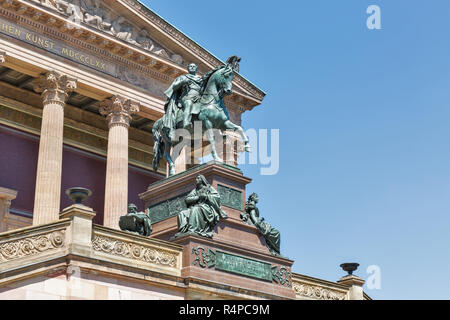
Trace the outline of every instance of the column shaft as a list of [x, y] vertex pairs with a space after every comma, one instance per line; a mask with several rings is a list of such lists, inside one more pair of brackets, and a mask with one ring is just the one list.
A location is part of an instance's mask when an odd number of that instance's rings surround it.
[[45, 224], [59, 219], [61, 188], [63, 141], [64, 112], [62, 104], [53, 103], [49, 103], [44, 106], [40, 139], [35, 194], [35, 201], [33, 219], [33, 225]]
[[109, 129], [107, 163], [106, 176], [105, 200], [104, 211], [104, 225], [113, 228], [118, 229], [119, 217], [127, 213], [128, 199], [128, 128], [122, 125], [114, 125]]
[[106, 177], [104, 213], [104, 226], [116, 229], [119, 229], [119, 218], [127, 213], [128, 203], [128, 132], [131, 118], [131, 114], [135, 113], [139, 111], [139, 104], [128, 99], [119, 96], [116, 96], [103, 102], [100, 107], [100, 113], [106, 116], [109, 123]]
[[54, 71], [50, 71], [45, 75], [38, 78], [34, 85], [35, 91], [42, 92], [43, 104], [43, 110], [37, 169], [34, 207], [33, 218], [33, 225], [45, 224], [59, 219], [61, 190], [62, 162], [63, 144], [64, 110], [65, 103], [68, 97], [68, 93], [76, 88], [76, 80], [58, 73]]

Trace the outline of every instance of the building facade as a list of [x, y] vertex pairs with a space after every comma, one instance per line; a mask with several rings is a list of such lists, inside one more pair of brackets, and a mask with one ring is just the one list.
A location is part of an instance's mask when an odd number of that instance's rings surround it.
[[[171, 241], [169, 236], [174, 228], [174, 216], [168, 217], [155, 224], [152, 237], [146, 238], [120, 231], [118, 225], [119, 217], [125, 214], [129, 203], [134, 203], [142, 210], [181, 195], [188, 189], [196, 172], [200, 169], [213, 184], [239, 193], [241, 204], [245, 202], [245, 185], [251, 181], [240, 172], [223, 165], [213, 164], [189, 170], [180, 157], [176, 163], [178, 171], [187, 173], [175, 179], [166, 179], [166, 168], [162, 164], [156, 172], [152, 170], [153, 148], [152, 126], [164, 113], [165, 91], [175, 78], [185, 73], [188, 63], [195, 62], [202, 74], [224, 63], [136, 0], [75, 1], [55, 0], [0, 0], [0, 295], [0, 299], [72, 299], [223, 299], [369, 299], [362, 291], [363, 281], [355, 276], [346, 276], [336, 283], [313, 278], [290, 272], [293, 262], [286, 258], [272, 257], [259, 242], [256, 229], [243, 226], [238, 218], [239, 210], [230, 205], [226, 209], [231, 218], [212, 245], [194, 237], [180, 241]], [[236, 72], [233, 82], [233, 94], [225, 99], [232, 121], [240, 125], [242, 113], [260, 105], [266, 94]], [[236, 260], [274, 268], [275, 272], [266, 279], [230, 272], [221, 280], [222, 269], [203, 260], [206, 252], [223, 253]], [[81, 205], [73, 204], [63, 191], [78, 186], [90, 189], [93, 194]], [[225, 163], [235, 165], [237, 153], [225, 154]], [[236, 241], [236, 235], [243, 235], [242, 242]], [[231, 135], [227, 141], [234, 143], [235, 137]]]

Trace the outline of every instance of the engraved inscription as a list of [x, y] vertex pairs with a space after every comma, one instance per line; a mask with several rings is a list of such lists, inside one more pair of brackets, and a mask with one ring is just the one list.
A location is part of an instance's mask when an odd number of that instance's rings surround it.
[[78, 50], [62, 44], [55, 42], [48, 38], [30, 31], [20, 26], [15, 25], [8, 22], [6, 20], [0, 19], [0, 33], [7, 35], [35, 46], [68, 59], [106, 73], [116, 77], [116, 69], [114, 65], [108, 64], [104, 61], [93, 56], [82, 52]]
[[273, 278], [272, 273], [271, 264], [234, 255], [220, 251], [216, 251], [216, 259], [215, 268], [219, 270], [230, 272], [271, 282]]

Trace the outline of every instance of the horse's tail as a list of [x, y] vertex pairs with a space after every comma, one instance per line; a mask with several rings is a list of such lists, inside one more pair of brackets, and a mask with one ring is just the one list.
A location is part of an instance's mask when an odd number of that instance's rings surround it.
[[162, 138], [161, 131], [162, 118], [155, 122], [152, 128], [152, 133], [154, 141], [153, 154], [153, 161], [152, 163], [153, 169], [156, 173], [157, 171], [162, 154], [163, 154], [164, 142]]

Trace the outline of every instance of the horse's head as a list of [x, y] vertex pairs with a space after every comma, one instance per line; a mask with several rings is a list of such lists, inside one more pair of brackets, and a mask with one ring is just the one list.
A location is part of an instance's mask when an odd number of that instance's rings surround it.
[[222, 76], [220, 81], [221, 83], [219, 84], [221, 87], [223, 95], [231, 95], [232, 93], [232, 83], [234, 75], [233, 68], [229, 65], [226, 66], [226, 67], [222, 69], [221, 74], [222, 72]]
[[217, 94], [221, 98], [226, 95], [232, 95], [232, 83], [234, 75], [232, 67], [230, 65], [226, 65], [212, 71], [212, 74], [209, 79], [206, 88], [205, 93], [210, 94]]

